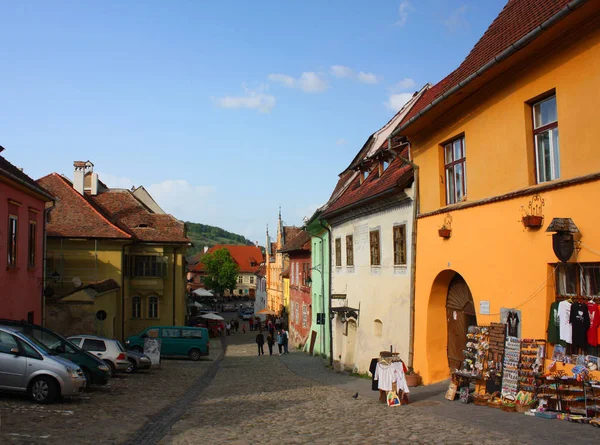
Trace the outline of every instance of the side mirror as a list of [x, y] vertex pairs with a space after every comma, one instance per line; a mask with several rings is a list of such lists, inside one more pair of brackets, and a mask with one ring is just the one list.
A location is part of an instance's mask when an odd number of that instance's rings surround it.
[[18, 348], [11, 348], [10, 351], [11, 354], [18, 355], [20, 354], [20, 352]]

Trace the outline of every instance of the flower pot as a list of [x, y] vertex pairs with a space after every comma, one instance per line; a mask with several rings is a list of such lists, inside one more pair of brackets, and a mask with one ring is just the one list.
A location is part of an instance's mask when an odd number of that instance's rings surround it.
[[522, 222], [525, 228], [538, 228], [542, 226], [543, 220], [543, 216], [527, 215], [522, 217]]
[[451, 236], [451, 229], [442, 228], [438, 230], [439, 237], [448, 238]]
[[418, 374], [407, 374], [405, 376], [407, 384], [410, 387], [416, 387], [421, 385], [421, 376]]

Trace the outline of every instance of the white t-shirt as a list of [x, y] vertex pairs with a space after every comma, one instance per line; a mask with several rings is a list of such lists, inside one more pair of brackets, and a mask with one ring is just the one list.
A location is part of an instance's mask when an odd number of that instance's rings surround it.
[[375, 372], [374, 379], [378, 381], [378, 387], [380, 390], [391, 391], [392, 389], [392, 384], [394, 380], [395, 374], [394, 370], [391, 365], [385, 365], [378, 362]]
[[567, 301], [561, 301], [558, 306], [559, 330], [559, 336], [560, 340], [564, 341], [570, 344], [572, 343], [572, 326], [570, 322], [571, 303]]

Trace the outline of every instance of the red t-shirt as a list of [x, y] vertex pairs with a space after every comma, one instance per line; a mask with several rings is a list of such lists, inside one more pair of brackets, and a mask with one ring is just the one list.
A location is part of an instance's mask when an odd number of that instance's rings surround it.
[[588, 344], [592, 346], [598, 346], [598, 336], [600, 324], [600, 311], [598, 307], [595, 303], [589, 302], [588, 305], [588, 309], [590, 321], [590, 326], [587, 333]]

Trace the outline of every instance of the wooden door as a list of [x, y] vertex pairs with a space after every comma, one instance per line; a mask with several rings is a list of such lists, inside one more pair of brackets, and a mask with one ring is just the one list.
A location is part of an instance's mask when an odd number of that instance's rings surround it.
[[449, 285], [446, 305], [447, 319], [447, 332], [448, 336], [447, 349], [448, 364], [451, 372], [460, 368], [464, 358], [463, 354], [467, 341], [466, 335], [469, 326], [477, 324], [473, 300], [470, 290], [467, 284], [458, 273], [452, 280]]

